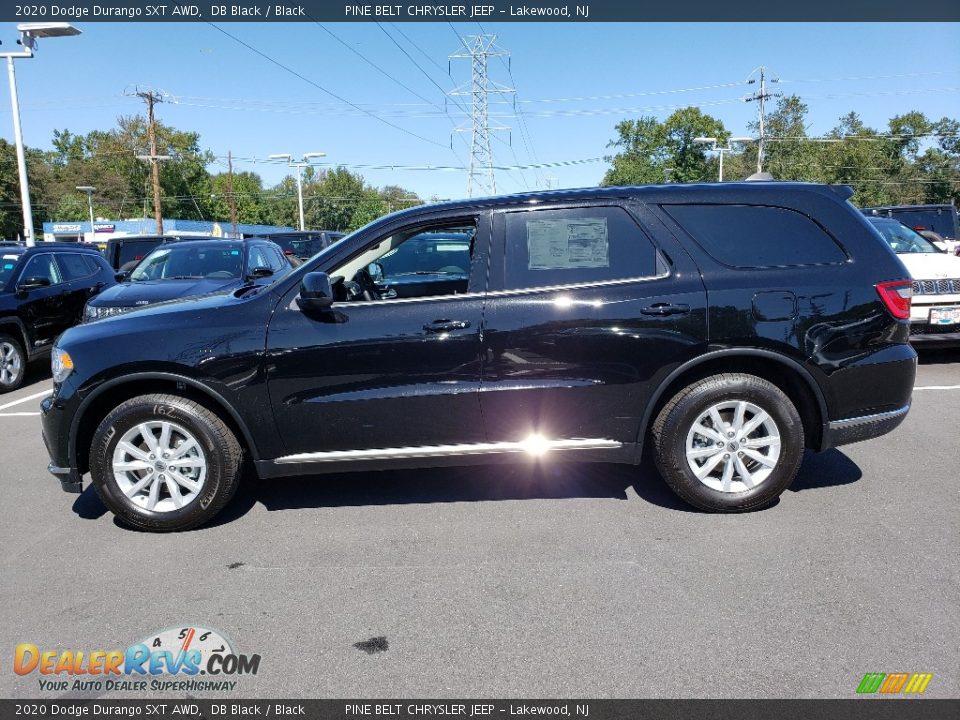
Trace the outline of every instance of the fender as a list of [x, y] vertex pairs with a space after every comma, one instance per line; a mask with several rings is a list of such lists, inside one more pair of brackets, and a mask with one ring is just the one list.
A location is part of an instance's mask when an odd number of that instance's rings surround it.
[[159, 372], [142, 372], [123, 376], [103, 383], [82, 401], [75, 414], [71, 424], [68, 449], [69, 456], [75, 467], [77, 459], [76, 440], [80, 423], [86, 411], [95, 399], [111, 388], [121, 385], [143, 380], [163, 380], [181, 383], [201, 392], [215, 401], [221, 406], [225, 408], [236, 425], [240, 430], [249, 449], [253, 460], [258, 461], [260, 457], [256, 444], [246, 424], [228, 401], [221, 395], [195, 379], [173, 373]]
[[37, 349], [34, 348], [31, 341], [31, 337], [25, 325], [19, 317], [14, 316], [0, 318], [0, 332], [7, 326], [14, 326], [18, 328], [21, 336], [25, 342], [25, 350], [28, 360], [32, 360], [50, 350], [53, 344]]
[[825, 399], [821, 388], [807, 369], [793, 359], [773, 351], [757, 348], [729, 348], [708, 352], [685, 362], [673, 370], [659, 385], [649, 401], [642, 417], [637, 439], [635, 462], [640, 463], [646, 431], [651, 421], [653, 410], [658, 404], [665, 390], [677, 378], [684, 373], [704, 363], [717, 358], [738, 357], [758, 357], [775, 361], [794, 371], [805, 381], [815, 397], [820, 414], [821, 424], [821, 438], [827, 437], [829, 418]]

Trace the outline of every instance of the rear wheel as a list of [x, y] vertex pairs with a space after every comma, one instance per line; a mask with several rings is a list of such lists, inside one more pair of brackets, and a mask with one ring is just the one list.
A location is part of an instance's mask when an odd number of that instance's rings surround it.
[[105, 418], [95, 432], [90, 455], [90, 468], [94, 487], [105, 505], [127, 524], [140, 529], [159, 532], [183, 530], [198, 526], [212, 519], [227, 503], [235, 492], [239, 479], [242, 452], [236, 437], [221, 419], [198, 403], [173, 395], [144, 395], [123, 403]]
[[652, 429], [656, 464], [665, 481], [683, 499], [700, 509], [723, 512], [747, 511], [770, 504], [793, 482], [802, 460], [804, 441], [802, 422], [792, 402], [779, 388], [759, 377], [743, 374], [721, 374], [695, 382], [675, 395], [660, 412]]
[[0, 334], [0, 393], [8, 392], [19, 388], [23, 383], [27, 364], [25, 354], [21, 343], [11, 335], [5, 334]]

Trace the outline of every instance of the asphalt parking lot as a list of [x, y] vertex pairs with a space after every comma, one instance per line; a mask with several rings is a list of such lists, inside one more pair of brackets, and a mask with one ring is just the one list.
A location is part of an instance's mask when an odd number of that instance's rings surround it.
[[[0, 541], [3, 551], [0, 591], [0, 697], [144, 697], [126, 692], [40, 692], [36, 673], [22, 678], [12, 672], [12, 648], [25, 641], [47, 649], [95, 650], [123, 648], [163, 628], [197, 626], [220, 630], [240, 652], [262, 655], [258, 675], [240, 678], [233, 697], [851, 697], [865, 672], [933, 672], [925, 697], [960, 697], [960, 365], [960, 351], [922, 354], [912, 413], [897, 431], [883, 438], [807, 457], [796, 483], [775, 506], [761, 512], [726, 516], [697, 513], [674, 498], [649, 467], [587, 466], [488, 468], [342, 475], [248, 484], [212, 527], [161, 537], [119, 527], [89, 487], [81, 496], [64, 494], [45, 468], [48, 461], [39, 433], [38, 395], [50, 389], [49, 375], [34, 367], [28, 386], [0, 398]], [[354, 644], [383, 637], [369, 650]]]

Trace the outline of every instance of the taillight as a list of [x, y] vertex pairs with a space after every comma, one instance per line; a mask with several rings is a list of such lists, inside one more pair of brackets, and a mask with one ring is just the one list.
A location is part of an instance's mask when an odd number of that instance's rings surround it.
[[875, 287], [882, 301], [891, 314], [897, 319], [908, 320], [910, 316], [912, 293], [912, 282], [908, 280], [899, 280], [877, 283]]

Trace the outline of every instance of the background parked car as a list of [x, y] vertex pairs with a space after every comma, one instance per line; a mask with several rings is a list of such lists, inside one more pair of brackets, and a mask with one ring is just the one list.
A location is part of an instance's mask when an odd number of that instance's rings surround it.
[[160, 302], [223, 291], [234, 290], [246, 284], [266, 284], [292, 269], [292, 264], [276, 244], [263, 239], [231, 240], [206, 240], [165, 242], [140, 261], [127, 280], [92, 300], [83, 311], [83, 321], [88, 322]]
[[306, 260], [344, 237], [346, 233], [329, 230], [319, 230], [317, 231], [295, 231], [262, 235], [257, 237], [268, 239], [276, 243], [288, 257], [295, 258], [295, 264]]
[[897, 220], [918, 232], [926, 230], [935, 232], [947, 241], [952, 243], [960, 240], [960, 218], [956, 207], [952, 204], [933, 204], [925, 205], [882, 206], [862, 208], [862, 212], [869, 217], [881, 217]]
[[918, 233], [897, 220], [871, 217], [870, 221], [897, 254], [913, 278], [913, 295], [910, 319], [912, 343], [935, 342], [940, 345], [960, 344], [960, 258], [944, 252]]
[[201, 237], [196, 238], [167, 235], [143, 235], [139, 236], [116, 237], [108, 240], [103, 253], [110, 265], [117, 271], [130, 271], [148, 254], [159, 245], [169, 242], [180, 240], [209, 239]]
[[3, 243], [0, 247], [0, 393], [14, 390], [22, 384], [28, 361], [49, 353], [54, 341], [63, 331], [79, 322], [84, 305], [91, 296], [116, 283], [113, 270], [95, 247], [78, 244], [41, 243], [31, 249], [15, 243]]

